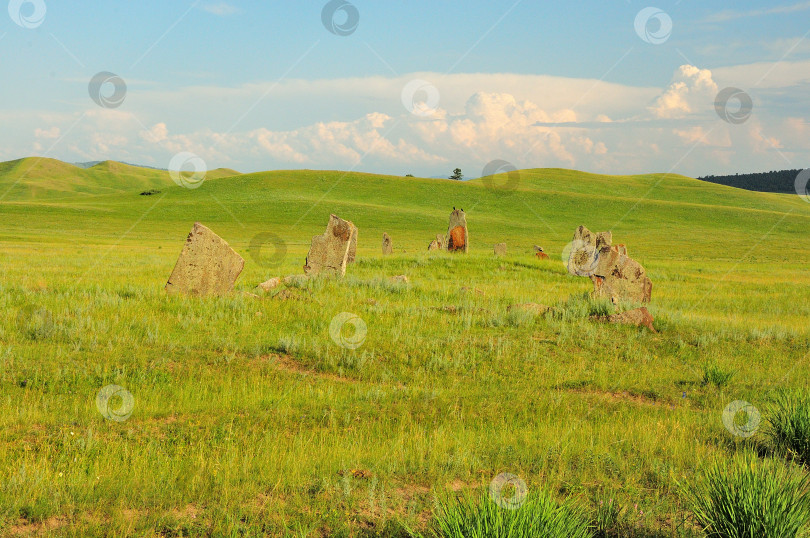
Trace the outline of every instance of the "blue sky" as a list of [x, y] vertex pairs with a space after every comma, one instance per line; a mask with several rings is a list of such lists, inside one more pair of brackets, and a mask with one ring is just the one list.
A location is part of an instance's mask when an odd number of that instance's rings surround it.
[[[810, 166], [810, 91], [810, 1], [761, 4], [753, 2], [661, 1], [640, 34], [635, 20], [651, 4], [627, 1], [560, 3], [531, 0], [496, 2], [354, 1], [348, 6], [360, 16], [356, 29], [343, 36], [329, 32], [322, 22], [326, 1], [119, 1], [78, 3], [10, 0], [8, 14], [0, 12], [0, 160], [38, 154], [70, 161], [114, 159], [166, 168], [174, 155], [191, 151], [212, 167], [227, 166], [244, 172], [284, 168], [350, 169], [393, 174], [443, 175], [459, 165], [473, 178], [491, 160], [504, 159], [519, 167], [565, 167], [605, 173], [679, 172], [689, 175]], [[99, 107], [88, 95], [88, 83], [99, 72], [112, 72], [127, 84], [124, 102], [116, 108]], [[754, 106], [740, 123], [725, 122], [715, 110], [715, 97], [727, 86], [741, 89]], [[438, 100], [415, 114], [405, 101], [418, 104], [432, 93]], [[414, 79], [422, 90], [404, 99], [403, 92]], [[337, 10], [334, 22], [344, 24], [347, 11]], [[114, 89], [110, 82], [101, 88], [108, 96]]]

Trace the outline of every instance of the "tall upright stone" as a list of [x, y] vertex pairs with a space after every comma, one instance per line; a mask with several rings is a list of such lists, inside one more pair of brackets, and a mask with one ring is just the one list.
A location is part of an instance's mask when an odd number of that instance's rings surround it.
[[466, 253], [468, 252], [469, 244], [466, 216], [463, 210], [455, 209], [450, 215], [447, 237], [447, 244], [446, 249], [451, 252], [456, 252], [460, 251]]
[[353, 223], [342, 219], [332, 214], [326, 229], [323, 235], [313, 237], [304, 268], [304, 272], [308, 275], [312, 274], [329, 273], [337, 275], [341, 277], [345, 275], [346, 267], [349, 262], [350, 250], [353, 244], [356, 246], [357, 229]]
[[167, 294], [210, 295], [220, 295], [231, 291], [244, 266], [244, 259], [229, 246], [229, 244], [204, 225], [195, 222], [165, 287]]
[[382, 246], [382, 255], [391, 255], [393, 252], [392, 241], [390, 237], [387, 233], [383, 233]]

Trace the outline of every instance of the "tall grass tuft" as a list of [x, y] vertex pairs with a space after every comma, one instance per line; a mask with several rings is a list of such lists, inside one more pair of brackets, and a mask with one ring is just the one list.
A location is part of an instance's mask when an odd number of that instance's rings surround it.
[[733, 378], [737, 371], [723, 369], [715, 363], [711, 362], [704, 363], [702, 384], [705, 386], [711, 384], [715, 385], [717, 388], [721, 388], [726, 385]]
[[769, 409], [768, 418], [769, 425], [765, 430], [765, 434], [769, 437], [776, 449], [788, 455], [806, 465], [810, 464], [810, 394], [803, 391], [784, 391], [777, 396], [775, 404]]
[[809, 477], [794, 467], [787, 468], [783, 463], [771, 460], [759, 461], [750, 456], [736, 459], [731, 463], [717, 462], [709, 466], [697, 482], [688, 486], [681, 486], [696, 520], [707, 536], [717, 538], [797, 538], [807, 536], [807, 526], [810, 521], [810, 497], [808, 493]]
[[595, 538], [606, 538], [619, 535], [622, 528], [625, 515], [625, 508], [618, 501], [613, 498], [607, 498], [601, 497], [597, 505], [594, 514]]
[[596, 316], [602, 317], [614, 314], [617, 310], [608, 298], [595, 297], [589, 293], [583, 293], [581, 294], [573, 294], [564, 302], [559, 303], [553, 311], [555, 317], [564, 321], [569, 321]]
[[519, 508], [512, 510], [501, 507], [490, 498], [486, 491], [478, 498], [466, 495], [456, 500], [443, 500], [437, 499], [435, 512], [429, 536], [437, 538], [525, 538], [541, 536], [545, 538], [589, 538], [593, 536], [588, 518], [584, 510], [569, 500], [559, 504], [546, 492], [530, 494]]

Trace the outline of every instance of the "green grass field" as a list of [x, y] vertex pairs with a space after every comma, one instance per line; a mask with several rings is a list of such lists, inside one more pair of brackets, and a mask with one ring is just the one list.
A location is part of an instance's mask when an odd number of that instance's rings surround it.
[[[690, 480], [707, 462], [769, 451], [760, 433], [746, 439], [732, 436], [721, 421], [723, 409], [733, 400], [746, 400], [765, 413], [780, 387], [807, 388], [810, 366], [810, 206], [797, 196], [748, 192], [674, 175], [602, 176], [557, 169], [523, 170], [516, 184], [435, 180], [325, 171], [282, 171], [243, 175], [220, 169], [196, 190], [178, 188], [165, 173], [110, 162], [85, 170], [47, 159], [0, 163], [0, 316], [0, 535], [401, 536], [428, 528], [436, 497], [484, 489], [502, 471], [521, 477], [530, 492], [545, 490], [594, 512], [610, 499], [624, 506], [627, 537], [698, 536], [676, 484]], [[659, 333], [590, 321], [589, 280], [568, 275], [560, 255], [581, 223], [596, 231], [609, 230], [647, 270], [655, 286], [650, 306]], [[194, 221], [208, 225], [246, 259], [235, 293], [219, 298], [166, 297], [163, 288]], [[246, 295], [269, 277], [301, 274], [311, 237], [322, 233], [332, 212], [359, 227], [358, 259], [343, 280], [317, 279], [290, 284], [287, 299]], [[470, 254], [427, 253], [429, 240], [446, 230], [451, 207], [465, 208], [470, 226]], [[96, 395], [106, 385], [119, 385], [132, 394], [134, 405], [128, 420], [108, 420], [97, 410]], [[330, 336], [330, 321], [344, 311], [361, 317], [368, 330], [358, 349], [341, 348]], [[250, 241], [268, 231], [284, 240], [277, 267], [263, 267]], [[557, 314], [537, 317], [506, 311], [509, 305], [528, 302], [558, 306]], [[703, 384], [707, 367], [736, 374], [724, 382]], [[383, 258], [379, 252], [383, 231], [392, 236], [396, 254]], [[551, 260], [539, 261], [531, 255], [533, 244], [543, 245]], [[492, 247], [506, 241], [510, 254], [495, 259]], [[394, 284], [389, 278], [403, 273], [411, 282]]]

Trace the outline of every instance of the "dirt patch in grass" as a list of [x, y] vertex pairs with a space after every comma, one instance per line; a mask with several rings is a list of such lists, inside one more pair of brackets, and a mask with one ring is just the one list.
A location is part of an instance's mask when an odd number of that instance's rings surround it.
[[24, 519], [20, 519], [17, 524], [13, 525], [8, 529], [10, 536], [46, 536], [67, 525], [69, 522], [67, 518], [63, 516], [54, 516], [38, 522], [31, 522]]
[[288, 355], [270, 355], [259, 358], [260, 362], [268, 362], [275, 365], [278, 369], [285, 372], [314, 377], [342, 383], [354, 383], [358, 380], [334, 374], [320, 372], [307, 368], [298, 362], [292, 357]]
[[566, 392], [579, 394], [598, 397], [598, 398], [613, 402], [627, 402], [641, 406], [650, 407], [671, 407], [672, 405], [666, 402], [647, 396], [625, 391], [608, 391], [587, 387], [580, 388], [563, 388]]

